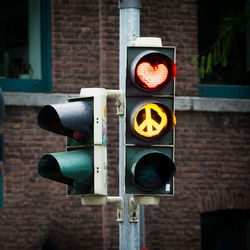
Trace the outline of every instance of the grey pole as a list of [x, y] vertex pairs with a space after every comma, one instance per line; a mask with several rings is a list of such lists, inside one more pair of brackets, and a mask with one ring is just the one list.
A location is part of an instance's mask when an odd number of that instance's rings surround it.
[[[119, 59], [120, 57], [119, 68], [119, 86], [121, 91], [125, 94], [126, 74], [126, 47], [134, 40], [139, 36], [140, 14], [140, 0], [119, 0], [120, 16], [120, 52]], [[140, 248], [140, 230], [139, 223], [129, 223], [129, 211], [128, 206], [129, 196], [125, 194], [125, 154], [124, 150], [125, 134], [125, 121], [124, 116], [120, 116], [119, 124], [119, 132], [120, 136], [119, 143], [119, 193], [123, 198], [124, 200], [124, 222], [120, 223], [119, 241], [120, 246], [120, 250], [136, 250]]]

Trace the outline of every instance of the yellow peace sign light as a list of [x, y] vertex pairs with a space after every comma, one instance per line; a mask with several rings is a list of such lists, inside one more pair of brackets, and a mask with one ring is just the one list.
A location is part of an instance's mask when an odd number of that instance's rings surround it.
[[162, 103], [157, 101], [152, 100], [150, 101], [141, 103], [136, 106], [131, 113], [130, 120], [130, 125], [133, 132], [136, 136], [143, 140], [147, 140], [152, 141], [150, 140], [158, 139], [165, 135], [169, 133], [170, 130], [174, 128], [176, 123], [176, 119], [174, 114], [168, 106]]
[[140, 108], [136, 114], [134, 120], [134, 128], [135, 132], [139, 135], [147, 138], [151, 138], [159, 135], [166, 129], [168, 121], [167, 115], [164, 109], [160, 106], [154, 103], [149, 103]]

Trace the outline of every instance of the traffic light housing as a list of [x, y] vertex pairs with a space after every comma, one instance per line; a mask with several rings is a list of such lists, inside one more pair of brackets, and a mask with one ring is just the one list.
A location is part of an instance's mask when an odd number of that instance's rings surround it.
[[67, 185], [67, 195], [98, 196], [107, 196], [107, 150], [106, 146], [107, 140], [106, 121], [107, 123], [106, 104], [107, 95], [105, 89], [97, 88], [92, 88], [86, 89], [81, 89], [80, 97], [69, 99], [67, 103], [63, 103], [44, 106], [40, 111], [38, 117], [38, 125], [42, 128], [51, 132], [62, 135], [67, 136], [67, 152], [48, 153], [41, 157], [38, 166], [38, 172], [42, 177], [56, 181]]
[[174, 97], [176, 68], [175, 61], [175, 47], [141, 47], [132, 46], [127, 48], [127, 63], [126, 86], [126, 124], [125, 147], [126, 158], [125, 161], [125, 194], [154, 196], [165, 195], [173, 195], [174, 189], [174, 176], [176, 172], [176, 168], [174, 162], [174, 128], [176, 123], [176, 119], [174, 113]]

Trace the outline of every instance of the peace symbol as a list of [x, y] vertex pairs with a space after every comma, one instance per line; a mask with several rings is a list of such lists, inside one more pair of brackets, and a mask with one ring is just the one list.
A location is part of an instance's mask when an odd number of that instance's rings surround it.
[[158, 105], [153, 103], [150, 103], [145, 105], [141, 108], [139, 110], [136, 114], [134, 120], [134, 129], [136, 133], [144, 137], [150, 138], [158, 135], [166, 128], [167, 124], [167, 115], [163, 108]]

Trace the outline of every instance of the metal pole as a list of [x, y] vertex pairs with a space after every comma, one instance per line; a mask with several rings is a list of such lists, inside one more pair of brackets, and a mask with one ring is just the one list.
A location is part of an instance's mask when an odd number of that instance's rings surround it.
[[[119, 59], [120, 57], [119, 74], [119, 86], [121, 91], [125, 94], [126, 74], [126, 47], [134, 40], [139, 36], [140, 14], [140, 0], [119, 0], [120, 16], [120, 52]], [[119, 132], [120, 136], [119, 143], [119, 190], [120, 196], [122, 196], [124, 200], [124, 222], [120, 223], [119, 241], [120, 246], [120, 250], [136, 250], [140, 248], [140, 230], [139, 223], [129, 223], [129, 212], [128, 205], [130, 196], [125, 195], [125, 154], [124, 150], [125, 134], [125, 121], [124, 116], [120, 116], [119, 127]]]
[[140, 248], [146, 248], [145, 231], [145, 214], [144, 205], [140, 205], [139, 220], [140, 230]]

